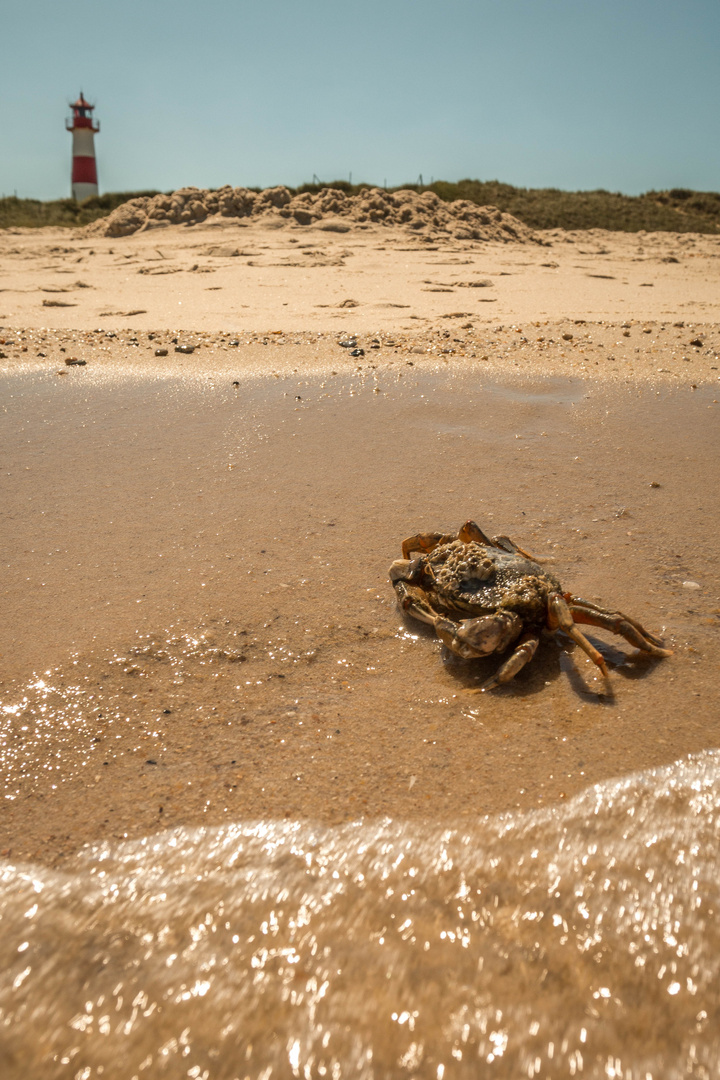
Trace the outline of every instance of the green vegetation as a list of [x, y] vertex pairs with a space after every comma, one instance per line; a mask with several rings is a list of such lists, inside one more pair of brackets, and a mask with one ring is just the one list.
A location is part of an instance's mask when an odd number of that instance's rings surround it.
[[[464, 199], [479, 205], [493, 205], [513, 215], [532, 228], [603, 229], [633, 232], [642, 230], [653, 231], [720, 233], [720, 193], [704, 193], [681, 189], [630, 196], [604, 191], [567, 192], [556, 189], [536, 189], [518, 188], [495, 181], [462, 180], [457, 183], [439, 181], [427, 186], [409, 184], [401, 186], [419, 192], [431, 190], [445, 201]], [[90, 198], [79, 204], [70, 198], [48, 202], [10, 197], [0, 199], [0, 227], [27, 227], [53, 225], [80, 226], [107, 215], [118, 205], [134, 197], [156, 195], [155, 191], [113, 193]], [[294, 194], [309, 192], [316, 193], [326, 188], [338, 189], [349, 195], [358, 194], [372, 186], [339, 180], [328, 183], [306, 184], [290, 191]]]
[[481, 205], [493, 205], [515, 216], [532, 228], [588, 229], [593, 228], [633, 232], [642, 230], [653, 231], [720, 233], [720, 193], [697, 193], [683, 188], [662, 192], [652, 191], [639, 196], [629, 196], [600, 190], [584, 192], [567, 192], [556, 189], [531, 189], [517, 188], [496, 181], [486, 182], [464, 180], [454, 184], [439, 181], [430, 186], [441, 199], [448, 200], [462, 198]]
[[99, 196], [92, 196], [80, 203], [70, 198], [44, 202], [32, 199], [21, 199], [13, 196], [0, 198], [0, 228], [18, 227], [69, 226], [82, 226], [107, 215], [118, 206], [131, 199], [141, 196], [153, 196], [159, 193], [154, 190], [122, 193], [109, 193]]
[[[702, 193], [681, 189], [630, 196], [600, 190], [587, 192], [568, 192], [555, 189], [534, 189], [518, 188], [495, 181], [462, 180], [457, 183], [438, 181], [430, 185], [406, 184], [401, 187], [419, 192], [433, 191], [444, 201], [464, 199], [479, 205], [491, 205], [513, 215], [530, 227], [539, 229], [562, 228], [570, 230], [598, 228], [628, 232], [653, 231], [720, 233], [720, 193]], [[325, 188], [338, 189], [349, 195], [357, 194], [371, 186], [367, 184], [352, 185], [345, 181], [335, 181], [330, 183], [306, 184], [296, 189], [294, 193], [310, 192], [316, 193]]]

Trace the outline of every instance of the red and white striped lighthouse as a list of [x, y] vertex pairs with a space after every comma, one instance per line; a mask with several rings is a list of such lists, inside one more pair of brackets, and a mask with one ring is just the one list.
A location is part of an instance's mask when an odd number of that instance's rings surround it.
[[72, 196], [78, 202], [98, 193], [97, 171], [94, 144], [94, 134], [100, 131], [99, 121], [95, 126], [92, 116], [94, 107], [87, 102], [81, 92], [77, 101], [71, 104], [72, 117], [66, 120], [66, 128], [73, 133]]

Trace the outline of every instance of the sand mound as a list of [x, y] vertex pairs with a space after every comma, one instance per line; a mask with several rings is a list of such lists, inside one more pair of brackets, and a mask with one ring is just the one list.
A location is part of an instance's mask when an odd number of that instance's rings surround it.
[[536, 239], [533, 232], [517, 219], [491, 206], [482, 207], [465, 200], [444, 203], [434, 192], [367, 190], [351, 196], [333, 188], [293, 196], [286, 187], [269, 188], [259, 193], [246, 189], [227, 186], [214, 191], [185, 187], [171, 194], [133, 199], [115, 209], [111, 214], [87, 227], [86, 234], [117, 237], [168, 224], [197, 224], [213, 217], [265, 219], [279, 225], [311, 225], [329, 231], [344, 232], [374, 224], [400, 226], [422, 235], [435, 237], [446, 236], [461, 240], [528, 241]]

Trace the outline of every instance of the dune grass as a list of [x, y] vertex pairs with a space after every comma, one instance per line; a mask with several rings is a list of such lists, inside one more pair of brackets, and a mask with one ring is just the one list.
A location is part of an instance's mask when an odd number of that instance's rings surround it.
[[[402, 186], [418, 192], [432, 191], [445, 201], [464, 199], [479, 205], [491, 205], [511, 214], [530, 227], [540, 229], [562, 228], [568, 230], [597, 228], [627, 232], [654, 231], [720, 233], [720, 193], [675, 189], [659, 192], [653, 191], [637, 196], [629, 196], [603, 190], [570, 192], [557, 189], [535, 189], [519, 188], [496, 181], [462, 180], [456, 183], [437, 181], [429, 185], [406, 184]], [[351, 185], [346, 181], [337, 181], [327, 184], [304, 185], [295, 190], [316, 192], [325, 187], [337, 188], [348, 194], [356, 194], [371, 185], [364, 184]]]
[[[720, 193], [675, 189], [632, 196], [602, 190], [570, 192], [557, 189], [539, 189], [519, 188], [496, 181], [467, 180], [454, 183], [438, 181], [426, 186], [407, 184], [401, 187], [417, 191], [432, 191], [445, 201], [464, 199], [479, 205], [492, 205], [515, 216], [531, 228], [581, 230], [596, 228], [629, 232], [654, 231], [720, 233]], [[79, 204], [69, 198], [47, 202], [10, 197], [0, 198], [0, 227], [81, 226], [107, 215], [116, 207], [134, 197], [156, 195], [156, 190], [94, 196]], [[372, 186], [337, 180], [329, 183], [307, 184], [291, 190], [294, 194], [332, 188], [355, 195]]]
[[93, 196], [79, 203], [71, 198], [48, 201], [18, 198], [14, 196], [0, 198], [0, 228], [58, 226], [82, 226], [107, 215], [118, 206], [132, 198], [157, 195], [157, 190], [135, 192], [115, 193]]
[[[692, 191], [682, 187], [668, 191], [650, 191], [641, 195], [626, 195], [610, 191], [561, 191], [557, 188], [515, 188], [498, 180], [459, 180], [457, 184], [449, 184], [447, 180], [437, 180], [431, 185], [403, 184], [412, 191], [432, 191], [447, 203], [461, 198], [481, 206], [494, 206], [518, 218], [532, 229], [610, 229], [622, 232], [720, 232], [720, 193], [713, 191]], [[337, 180], [330, 184], [317, 185], [305, 184], [297, 191], [320, 191], [324, 187], [338, 188], [348, 194], [354, 194], [370, 186], [366, 184], [349, 185], [347, 180]]]
[[628, 196], [603, 190], [571, 192], [554, 189], [531, 189], [517, 188], [495, 181], [463, 180], [456, 184], [437, 182], [431, 188], [444, 200], [463, 198], [478, 204], [491, 204], [515, 216], [532, 228], [590, 229], [595, 228], [630, 232], [653, 231], [720, 233], [720, 194], [696, 192], [685, 189], [677, 189], [661, 192], [652, 191], [638, 196]]

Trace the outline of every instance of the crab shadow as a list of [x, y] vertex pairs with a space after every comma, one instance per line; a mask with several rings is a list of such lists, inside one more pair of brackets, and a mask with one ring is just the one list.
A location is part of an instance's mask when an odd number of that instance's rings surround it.
[[[614, 645], [586, 633], [586, 636], [603, 656], [610, 675], [616, 681], [618, 676], [630, 681], [637, 681], [646, 678], [654, 667], [660, 662], [660, 658], [635, 650], [628, 644], [629, 653]], [[583, 677], [578, 661], [582, 662], [584, 654], [571, 640], [563, 637], [556, 642], [560, 655], [560, 668], [577, 697], [585, 701], [589, 701], [599, 704], [612, 705], [616, 700], [614, 688], [609, 678], [604, 680], [603, 690], [592, 689]]]
[[[572, 640], [559, 633], [542, 637], [534, 658], [509, 682], [492, 690], [492, 695], [512, 696], [522, 698], [538, 694], [560, 678], [565, 678], [578, 699], [603, 706], [614, 705], [616, 698], [610, 679], [604, 679], [601, 688], [593, 687], [586, 681], [578, 664], [584, 660], [585, 655]], [[440, 652], [440, 658], [444, 668], [461, 686], [464, 691], [480, 693], [482, 685], [491, 678], [507, 657], [508, 653], [465, 661], [443, 645]], [[659, 659], [635, 650], [628, 644], [629, 653], [622, 648], [592, 635], [585, 635], [601, 653], [612, 676], [634, 681], [646, 678], [657, 664]], [[406, 625], [415, 634], [432, 642], [438, 640], [432, 628], [406, 618]]]

